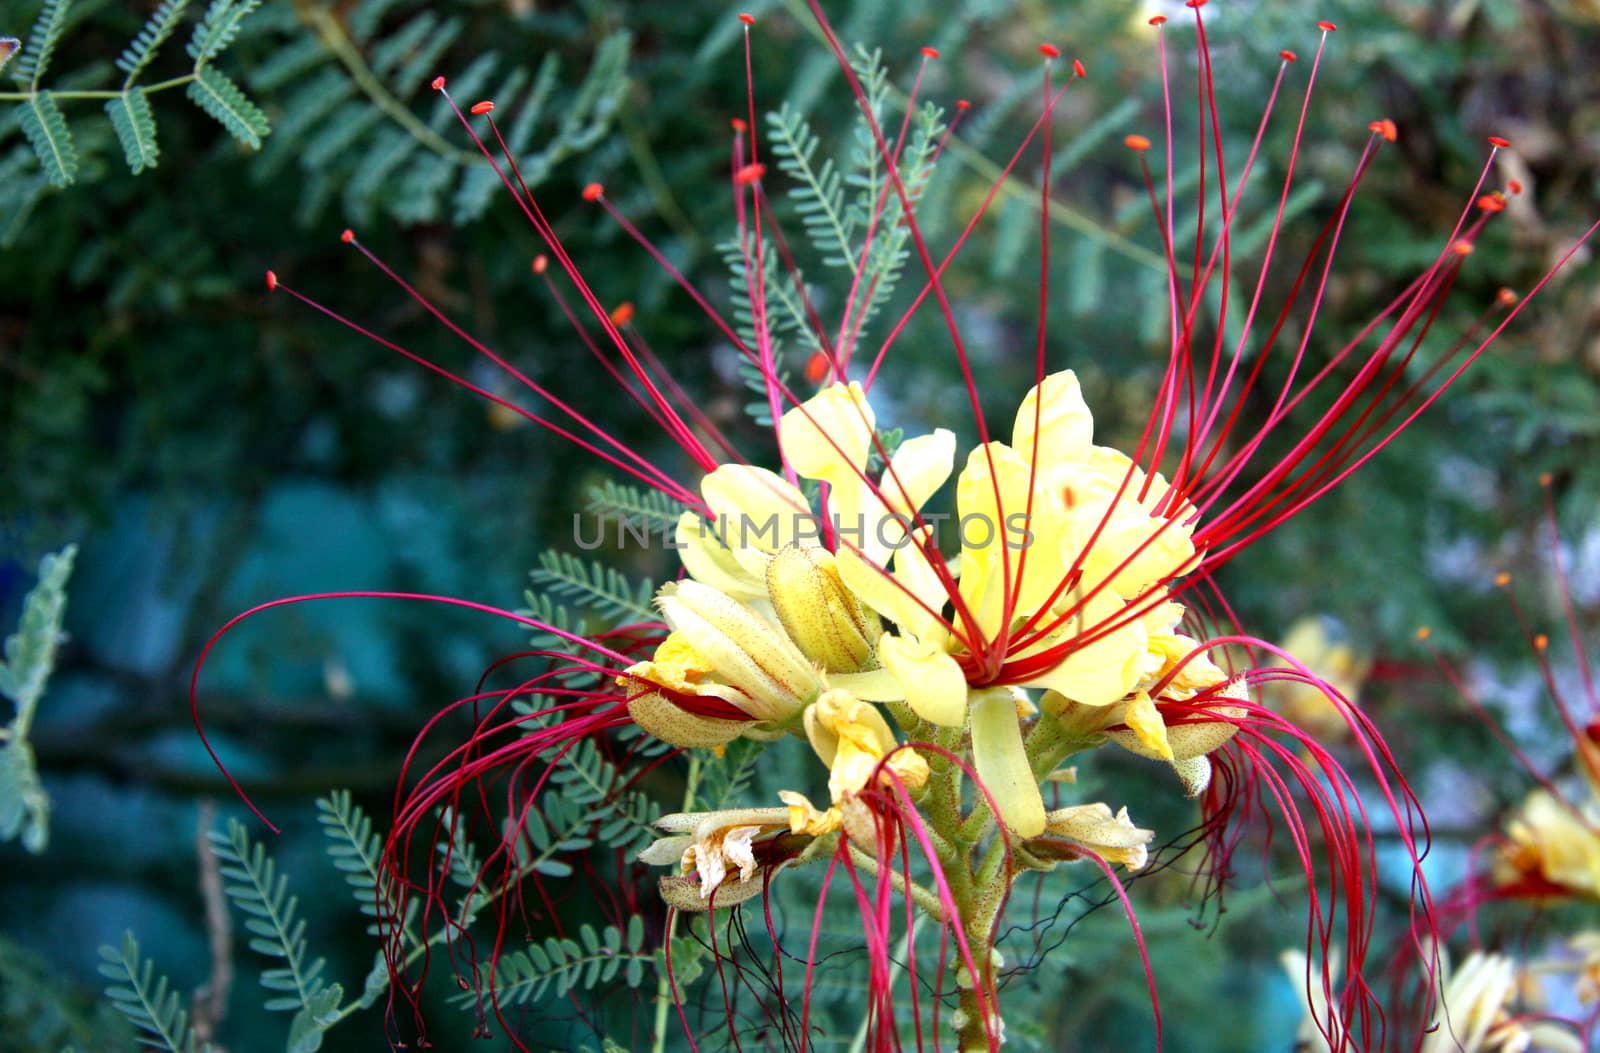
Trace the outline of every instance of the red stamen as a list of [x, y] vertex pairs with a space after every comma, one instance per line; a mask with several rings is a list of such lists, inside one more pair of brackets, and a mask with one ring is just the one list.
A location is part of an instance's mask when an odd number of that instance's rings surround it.
[[1510, 193], [1514, 195], [1520, 195], [1523, 191], [1523, 185], [1519, 180], [1512, 179], [1507, 182], [1507, 188]]
[[531, 269], [534, 274], [539, 275], [545, 274], [548, 266], [548, 258], [543, 254], [539, 254], [533, 259]]
[[1124, 145], [1129, 149], [1140, 152], [1147, 151], [1151, 146], [1151, 142], [1146, 136], [1135, 134], [1129, 134], [1124, 139]]
[[494, 102], [486, 100], [473, 104], [470, 108], [469, 112], [474, 115], [482, 115], [487, 114], [493, 111], [495, 106]]
[[1291, 62], [1298, 62], [1298, 57], [1295, 51], [1287, 49], [1279, 51], [1280, 56], [1284, 61]]
[[345, 228], [340, 235], [340, 240], [346, 244], [351, 244], [356, 240], [353, 232], [350, 228]]
[[591, 182], [585, 186], [582, 192], [582, 198], [588, 202], [593, 202], [599, 200], [604, 194], [604, 189], [603, 185], [597, 182]]
[[965, 112], [964, 111], [970, 109], [971, 104], [969, 100], [965, 99], [958, 99], [955, 104], [957, 110]]
[[1506, 148], [1510, 146], [1509, 141], [1503, 137], [1497, 136], [1490, 136], [1487, 141], [1493, 146], [1497, 148]]
[[1498, 213], [1506, 209], [1506, 201], [1503, 195], [1497, 192], [1480, 196], [1476, 202], [1476, 207], [1482, 211], [1490, 213]]
[[805, 378], [812, 384], [820, 384], [830, 370], [831, 366], [828, 356], [819, 351], [812, 354], [807, 361], [804, 371]]
[[1198, 9], [1204, 6], [1207, 0], [1186, 0], [1186, 6], [1192, 9]]
[[436, 76], [431, 83], [432, 90], [441, 91], [445, 88], [446, 82], [446, 78], [443, 76]]
[[608, 314], [614, 326], [621, 327], [628, 325], [633, 319], [635, 312], [635, 308], [632, 302], [623, 301]]
[[269, 270], [266, 273], [266, 286], [269, 291], [275, 291], [277, 287], [278, 281], [275, 271]]
[[735, 182], [742, 186], [748, 186], [758, 182], [765, 176], [766, 168], [764, 164], [755, 163], [743, 166], [735, 174]]
[[1041, 43], [1038, 48], [1039, 52], [1048, 59], [1054, 59], [1059, 57], [1061, 53], [1058, 47], [1049, 43]]
[[1087, 77], [1086, 69], [1081, 61], [1075, 59], [1072, 64], [1075, 75], [1081, 79]]
[[[1519, 298], [1515, 291], [1507, 287], [1502, 287], [1497, 294], [1497, 301], [1500, 305], [1509, 307], [1515, 304]], [[1549, 476], [1548, 473], [1541, 477], [1541, 485], [1548, 485]]]
[[1471, 254], [1474, 250], [1474, 244], [1470, 240], [1464, 239], [1459, 239], [1451, 247], [1451, 251], [1456, 255], [1464, 257]]
[[940, 58], [940, 53], [937, 49], [930, 46], [925, 46], [920, 49], [921, 54], [926, 58], [931, 60]]
[[1167, 16], [1163, 15], [1156, 15], [1148, 19], [1148, 24], [1152, 26], [1159, 27], [1165, 24], [1168, 20]]
[[1397, 126], [1393, 120], [1386, 118], [1369, 122], [1368, 130], [1380, 136], [1387, 142], [1394, 142], [1397, 138]]
[[1324, 32], [1333, 32], [1337, 30], [1336, 24], [1330, 21], [1323, 20], [1317, 22], [1317, 27]]
[[755, 20], [754, 16], [748, 13], [740, 13], [737, 17], [740, 22], [747, 27], [755, 24]]

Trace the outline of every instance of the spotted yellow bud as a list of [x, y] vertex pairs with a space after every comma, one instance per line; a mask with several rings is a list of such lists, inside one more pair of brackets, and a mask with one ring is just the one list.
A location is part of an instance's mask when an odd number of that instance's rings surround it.
[[690, 713], [677, 702], [660, 692], [647, 692], [628, 700], [629, 715], [637, 725], [652, 736], [679, 748], [713, 748], [722, 746], [754, 728], [757, 722], [723, 720]]
[[808, 548], [792, 545], [776, 553], [766, 570], [767, 595], [787, 634], [804, 655], [831, 673], [849, 673], [863, 670], [876, 663], [875, 647], [883, 629], [877, 614], [867, 610], [843, 584], [832, 554], [821, 548]]
[[[816, 668], [783, 633], [750, 607], [706, 585], [689, 579], [663, 586], [656, 602], [670, 628], [698, 655], [707, 673], [696, 689], [724, 698], [759, 720], [781, 723], [792, 719], [819, 692], [821, 684]], [[732, 690], [712, 691], [713, 682]]]

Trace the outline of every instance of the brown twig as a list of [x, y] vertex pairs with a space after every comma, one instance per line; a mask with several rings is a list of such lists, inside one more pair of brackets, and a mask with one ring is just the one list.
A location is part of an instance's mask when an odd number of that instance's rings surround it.
[[199, 887], [204, 905], [206, 929], [211, 960], [211, 972], [205, 984], [193, 993], [192, 1028], [199, 1045], [210, 1048], [214, 1053], [227, 1053], [214, 1039], [217, 1027], [225, 1017], [233, 979], [231, 923], [218, 862], [209, 838], [216, 812], [214, 800], [202, 799], [199, 804], [196, 843]]

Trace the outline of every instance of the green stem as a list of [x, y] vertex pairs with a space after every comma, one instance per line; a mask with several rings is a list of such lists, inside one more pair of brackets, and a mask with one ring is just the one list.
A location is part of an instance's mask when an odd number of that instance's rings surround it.
[[[27, 102], [41, 94], [48, 94], [58, 101], [105, 100], [120, 98], [135, 87], [129, 85], [123, 90], [85, 90], [51, 91], [0, 92], [0, 102]], [[198, 75], [198, 71], [145, 86], [142, 90], [147, 94], [164, 91], [184, 86], [195, 80]]]

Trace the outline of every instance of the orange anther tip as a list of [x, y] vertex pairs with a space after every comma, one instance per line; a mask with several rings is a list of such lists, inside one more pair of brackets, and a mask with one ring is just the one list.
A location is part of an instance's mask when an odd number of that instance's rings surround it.
[[1497, 300], [1503, 306], [1511, 306], [1517, 303], [1519, 298], [1516, 292], [1508, 287], [1502, 287], [1497, 294]]
[[737, 16], [739, 21], [746, 26], [752, 26], [755, 22], [755, 17], [748, 13], [741, 13]]
[[1535, 649], [1542, 652], [1548, 648], [1549, 644], [1549, 637], [1545, 634], [1541, 633], [1536, 635], [1533, 642]]
[[1163, 15], [1157, 15], [1151, 17], [1148, 21], [1149, 25], [1158, 27], [1164, 25], [1168, 20], [1167, 16]]
[[471, 106], [470, 111], [473, 115], [482, 115], [492, 112], [496, 105], [491, 101], [486, 100], [476, 103]]
[[349, 244], [354, 242], [355, 236], [352, 230], [347, 228], [340, 234], [340, 240], [344, 243]]
[[1086, 78], [1087, 74], [1086, 69], [1081, 61], [1075, 59], [1072, 64], [1075, 75], [1079, 78]]
[[628, 325], [633, 319], [635, 312], [635, 306], [630, 302], [624, 301], [615, 307], [609, 314], [610, 320], [614, 326], [620, 327]]
[[269, 291], [273, 291], [277, 288], [278, 280], [274, 271], [268, 270], [266, 273], [266, 286]]
[[532, 262], [532, 272], [535, 274], [544, 274], [548, 266], [548, 259], [543, 253], [535, 257]]
[[743, 134], [747, 129], [747, 124], [742, 118], [733, 118], [730, 122], [732, 129], [739, 134]]
[[1142, 152], [1148, 150], [1152, 144], [1146, 136], [1131, 134], [1124, 138], [1124, 145], [1129, 149]]
[[1476, 207], [1484, 212], [1497, 213], [1503, 211], [1506, 206], [1504, 197], [1497, 192], [1480, 196], [1476, 202]]
[[955, 104], [957, 109], [963, 111], [968, 110], [971, 106], [970, 100], [964, 99], [958, 99]]
[[1511, 575], [1506, 572], [1500, 572], [1494, 579], [1494, 584], [1498, 587], [1504, 587], [1508, 586], [1511, 580]]
[[921, 54], [926, 58], [931, 60], [940, 58], [940, 53], [937, 49], [930, 46], [925, 46], [920, 49]]
[[1054, 59], [1059, 57], [1061, 53], [1059, 48], [1055, 45], [1048, 43], [1041, 43], [1038, 48], [1040, 53], [1049, 59]]
[[593, 202], [601, 198], [604, 193], [604, 189], [601, 183], [594, 182], [585, 186], [582, 192], [582, 196], [585, 201]]
[[1523, 184], [1517, 180], [1513, 179], [1508, 181], [1507, 186], [1508, 191], [1515, 195], [1520, 195], [1523, 191]]
[[1337, 25], [1330, 21], [1322, 20], [1317, 23], [1318, 28], [1324, 32], [1332, 32], [1337, 30]]
[[1381, 119], [1370, 122], [1368, 126], [1369, 131], [1380, 136], [1387, 142], [1394, 142], [1397, 137], [1397, 127], [1391, 119]]
[[830, 364], [826, 355], [819, 351], [813, 353], [807, 361], [804, 371], [807, 381], [814, 384], [819, 384], [828, 375]]
[[1420, 641], [1424, 641], [1430, 638], [1431, 634], [1431, 628], [1424, 626], [1416, 630], [1416, 638]]
[[1549, 487], [1553, 481], [1552, 473], [1546, 472], [1540, 474], [1538, 481], [1542, 487]]
[[1493, 146], [1497, 148], [1506, 148], [1510, 146], [1509, 141], [1503, 137], [1495, 136], [1490, 136], [1487, 141]]
[[1207, 0], [1186, 0], [1185, 6], [1193, 9], [1197, 9], [1204, 6]]
[[1294, 51], [1287, 49], [1279, 51], [1280, 58], [1287, 62], [1294, 62], [1298, 61], [1298, 56]]
[[1470, 241], [1462, 239], [1455, 242], [1451, 247], [1451, 251], [1457, 255], [1464, 257], [1470, 255], [1474, 250], [1474, 244]]
[[750, 185], [764, 177], [766, 170], [765, 164], [753, 163], [740, 168], [735, 174], [735, 181], [740, 185]]
[[431, 83], [432, 90], [441, 91], [445, 88], [446, 82], [446, 78], [442, 76], [436, 76]]

